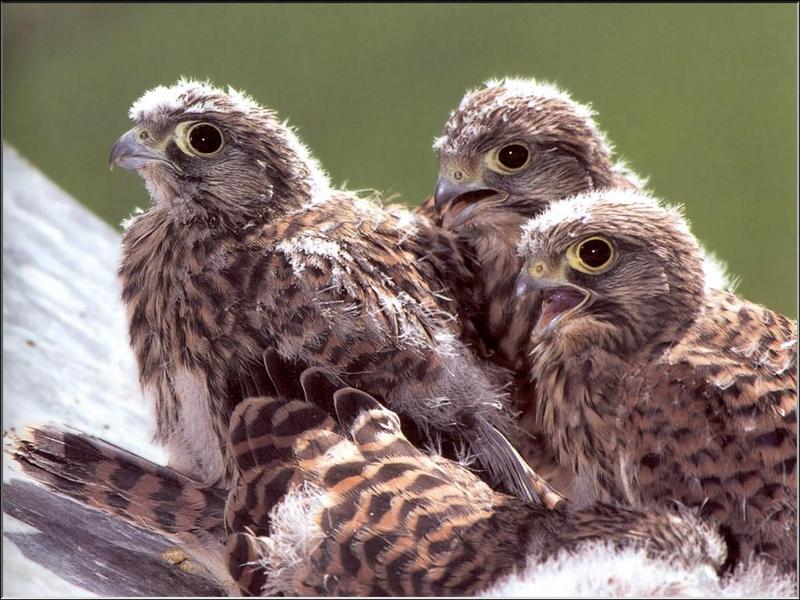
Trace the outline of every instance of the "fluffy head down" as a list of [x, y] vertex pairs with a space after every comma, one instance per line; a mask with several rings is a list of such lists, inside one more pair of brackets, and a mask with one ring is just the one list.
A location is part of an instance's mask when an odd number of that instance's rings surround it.
[[790, 576], [780, 574], [774, 567], [758, 562], [738, 570], [731, 576], [721, 579], [706, 564], [685, 564], [649, 557], [642, 548], [629, 548], [617, 549], [608, 544], [600, 542], [587, 544], [575, 552], [562, 552], [545, 562], [532, 561], [525, 570], [502, 579], [482, 593], [482, 597], [632, 597], [724, 597], [729, 598], [796, 597], [796, 581]]
[[[645, 230], [650, 231], [656, 226], [669, 228], [682, 237], [693, 237], [679, 206], [668, 206], [653, 196], [628, 190], [615, 189], [599, 192], [585, 193], [551, 203], [548, 208], [536, 218], [529, 221], [524, 227], [519, 246], [521, 254], [529, 253], [555, 234], [571, 237], [588, 229], [613, 228], [632, 237], [641, 237]], [[634, 225], [641, 226], [643, 230], [638, 232], [630, 227]], [[653, 245], [656, 249], [660, 245], [654, 238]], [[617, 219], [621, 220], [617, 223], [613, 222]]]
[[602, 134], [598, 131], [593, 119], [595, 113], [590, 106], [578, 103], [569, 94], [552, 83], [520, 78], [488, 79], [482, 87], [466, 92], [457, 109], [451, 112], [445, 126], [443, 135], [434, 141], [434, 148], [441, 156], [463, 152], [473, 146], [478, 139], [497, 134], [494, 124], [509, 124], [509, 129], [513, 128], [515, 121], [524, 114], [529, 118], [557, 107], [564, 114], [569, 114], [582, 123], [582, 129], [592, 130], [593, 136], [604, 141]]
[[[553, 203], [547, 210], [524, 227], [518, 251], [525, 261], [520, 284], [536, 290], [544, 304], [534, 337], [556, 333], [622, 344], [615, 350], [633, 350], [661, 335], [665, 336], [692, 320], [700, 309], [704, 295], [704, 270], [701, 249], [678, 208], [665, 206], [656, 199], [641, 193], [623, 190], [609, 190], [578, 196]], [[604, 255], [598, 260], [586, 255], [591, 243], [596, 243], [599, 252]], [[588, 298], [584, 303], [575, 295], [577, 290]], [[584, 258], [596, 262], [595, 266], [584, 262]]]
[[266, 215], [327, 194], [329, 182], [324, 172], [288, 125], [280, 121], [274, 112], [261, 106], [248, 96], [230, 87], [226, 90], [214, 87], [208, 82], [181, 79], [171, 87], [159, 86], [147, 92], [132, 105], [129, 113], [136, 126], [119, 140], [112, 151], [111, 162], [124, 168], [136, 169], [144, 178], [155, 204], [170, 210], [182, 221], [200, 220], [209, 225], [217, 223], [240, 225], [259, 220]]
[[232, 112], [237, 111], [241, 113], [272, 112], [262, 107], [248, 95], [229, 86], [226, 90], [214, 87], [211, 82], [181, 78], [172, 86], [160, 85], [146, 92], [132, 104], [128, 114], [131, 120], [138, 122], [178, 113]]

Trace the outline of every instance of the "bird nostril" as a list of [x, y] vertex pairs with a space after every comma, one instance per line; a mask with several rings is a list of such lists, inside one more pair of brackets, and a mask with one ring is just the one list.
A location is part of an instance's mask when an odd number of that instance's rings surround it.
[[453, 174], [454, 179], [460, 181], [462, 178], [463, 180], [463, 173], [460, 171], [455, 171], [454, 176]]

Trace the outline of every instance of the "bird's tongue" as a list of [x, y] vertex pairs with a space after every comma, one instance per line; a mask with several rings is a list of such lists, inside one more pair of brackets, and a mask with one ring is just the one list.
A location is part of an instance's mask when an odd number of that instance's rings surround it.
[[483, 200], [494, 197], [499, 197], [499, 193], [491, 189], [483, 189], [465, 193], [459, 196], [447, 207], [442, 215], [442, 223], [445, 228], [456, 227], [467, 221], [472, 214], [480, 205], [479, 203]]
[[548, 326], [556, 317], [577, 306], [586, 298], [586, 295], [577, 289], [570, 287], [559, 287], [557, 288], [548, 289], [543, 292], [542, 305], [539, 319], [537, 324], [536, 329], [541, 330]]

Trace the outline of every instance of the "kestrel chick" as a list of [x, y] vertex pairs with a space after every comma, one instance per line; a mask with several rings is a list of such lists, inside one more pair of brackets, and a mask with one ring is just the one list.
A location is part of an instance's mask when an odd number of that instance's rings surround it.
[[[435, 141], [440, 168], [433, 205], [420, 209], [423, 214], [440, 213], [443, 227], [453, 232], [460, 244], [460, 255], [466, 257], [475, 283], [469, 287], [454, 285], [455, 294], [480, 342], [472, 344], [483, 350], [488, 358], [516, 373], [515, 409], [526, 410], [529, 397], [525, 356], [530, 318], [526, 311], [518, 311], [513, 287], [522, 264], [516, 250], [523, 223], [546, 208], [549, 202], [581, 192], [610, 187], [637, 187], [642, 182], [621, 163], [614, 162], [610, 143], [596, 125], [592, 108], [574, 101], [567, 93], [548, 83], [512, 78], [487, 82], [482, 88], [468, 92], [447, 120], [442, 137]], [[560, 488], [567, 485], [568, 475], [554, 463], [551, 448], [539, 432], [529, 430], [514, 436], [513, 441], [534, 469]]]
[[[443, 134], [434, 144], [439, 156], [440, 169], [434, 201], [442, 216], [442, 225], [456, 235], [461, 245], [460, 254], [469, 258], [475, 284], [466, 289], [454, 285], [459, 305], [469, 307], [470, 327], [478, 332], [481, 347], [487, 348], [492, 360], [516, 373], [515, 409], [526, 410], [532, 393], [528, 388], [525, 351], [529, 334], [530, 310], [522, 310], [515, 298], [514, 287], [522, 262], [516, 251], [523, 224], [548, 207], [549, 203], [575, 194], [609, 188], [640, 189], [644, 182], [614, 157], [611, 143], [595, 123], [593, 110], [550, 83], [510, 78], [488, 82], [481, 88], [467, 93], [446, 123]], [[551, 450], [539, 431], [529, 430], [512, 440], [533, 467], [558, 487], [567, 484], [567, 475], [553, 464]], [[723, 265], [708, 255], [703, 263], [716, 287], [727, 288]], [[421, 212], [431, 214], [436, 211], [424, 207]]]
[[[501, 358], [521, 366], [519, 352], [528, 337], [523, 318], [515, 319], [514, 281], [521, 265], [516, 249], [522, 225], [547, 207], [550, 202], [580, 193], [609, 188], [643, 189], [645, 182], [621, 161], [614, 158], [613, 146], [594, 121], [595, 113], [590, 106], [575, 101], [568, 93], [549, 83], [526, 79], [505, 78], [486, 82], [482, 88], [468, 92], [446, 122], [443, 135], [434, 142], [440, 165], [434, 203], [441, 213], [444, 227], [455, 232], [476, 256], [476, 279], [482, 290], [479, 328], [487, 344], [499, 352]], [[719, 289], [729, 287], [724, 266], [708, 253], [703, 263], [711, 285]]]
[[145, 94], [130, 110], [136, 126], [118, 140], [111, 152], [110, 164], [139, 171], [152, 197], [152, 207], [126, 224], [120, 276], [142, 388], [155, 404], [158, 440], [169, 447], [172, 466], [207, 483], [229, 483], [235, 467], [226, 433], [231, 412], [243, 398], [270, 390], [261, 365], [262, 352], [267, 348], [290, 360], [331, 369], [348, 383], [372, 392], [430, 436], [451, 436], [464, 442], [496, 479], [526, 496], [520, 475], [530, 471], [495, 429], [508, 419], [503, 395], [459, 339], [460, 331], [444, 283], [442, 255], [448, 259], [447, 278], [459, 271], [457, 255], [429, 223], [400, 208], [386, 209], [353, 193], [333, 189], [323, 171], [291, 129], [274, 114], [235, 90], [222, 91], [203, 83], [183, 81], [169, 88], [159, 87]]
[[[606, 503], [575, 510], [564, 504], [553, 510], [496, 492], [460, 464], [421, 452], [402, 435], [397, 415], [366, 394], [351, 388], [337, 389], [338, 383], [319, 369], [307, 369], [300, 378], [305, 401], [289, 399], [296, 383], [276, 372], [277, 398], [250, 398], [240, 403], [232, 414], [229, 434], [239, 473], [238, 484], [223, 509], [224, 490], [203, 487], [171, 469], [163, 468], [90, 436], [49, 427], [33, 429], [22, 439], [11, 437], [6, 449], [30, 476], [54, 491], [173, 541], [182, 554], [205, 567], [212, 579], [231, 592], [252, 595], [463, 595], [478, 592], [527, 563], [541, 563], [556, 554], [580, 550], [586, 542], [599, 541], [615, 547], [641, 547], [652, 557], [706, 571], [719, 568], [725, 555], [725, 542], [690, 512], [640, 511]], [[137, 568], [128, 560], [125, 569]]]
[[729, 545], [729, 564], [756, 554], [776, 562], [788, 570], [794, 567], [796, 547], [797, 462], [796, 415], [797, 387], [797, 325], [792, 320], [725, 292], [706, 289], [700, 248], [679, 211], [640, 193], [616, 190], [584, 195], [552, 204], [548, 210], [527, 225], [519, 247], [526, 263], [519, 280], [519, 292], [535, 291], [540, 305], [531, 328], [530, 375], [535, 382], [536, 401], [521, 421], [544, 432], [554, 445], [559, 463], [570, 468], [576, 477], [569, 497], [583, 502], [618, 500], [642, 509], [675, 501], [700, 509], [702, 515], [718, 523]]
[[723, 540], [688, 512], [679, 516], [665, 511], [645, 513], [614, 505], [598, 504], [576, 512], [564, 507], [549, 510], [491, 490], [484, 482], [456, 463], [423, 454], [403, 437], [396, 415], [362, 392], [348, 387], [335, 392], [334, 402], [339, 428], [314, 404], [297, 401], [286, 404], [264, 399], [248, 399], [236, 410], [232, 431], [245, 480], [254, 482], [248, 494], [256, 508], [259, 499], [286, 492], [271, 508], [269, 534], [255, 535], [241, 530], [229, 540], [231, 573], [244, 593], [256, 595], [361, 595], [398, 596], [467, 595], [481, 591], [528, 560], [541, 561], [563, 550], [574, 550], [586, 542], [603, 540], [617, 546], [641, 546], [657, 558], [718, 569], [725, 554]]

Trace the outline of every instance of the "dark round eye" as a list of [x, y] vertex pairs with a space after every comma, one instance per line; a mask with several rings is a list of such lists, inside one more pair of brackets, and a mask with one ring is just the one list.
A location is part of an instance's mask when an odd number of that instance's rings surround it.
[[219, 129], [213, 125], [206, 123], [202, 123], [193, 126], [188, 133], [188, 142], [192, 150], [198, 154], [207, 156], [215, 153], [223, 146], [223, 138]]
[[498, 152], [497, 157], [497, 161], [504, 167], [509, 170], [516, 171], [527, 165], [530, 155], [528, 148], [521, 144], [511, 144], [501, 148]]
[[603, 238], [595, 237], [587, 240], [581, 243], [577, 253], [582, 264], [592, 270], [600, 269], [608, 264], [614, 256], [614, 251], [610, 243]]

